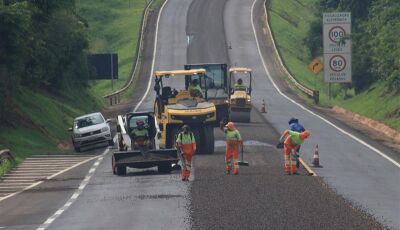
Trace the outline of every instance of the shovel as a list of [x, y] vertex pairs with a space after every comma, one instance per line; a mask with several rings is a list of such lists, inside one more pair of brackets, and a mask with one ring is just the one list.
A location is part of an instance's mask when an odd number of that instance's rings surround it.
[[243, 144], [241, 144], [241, 159], [238, 163], [239, 165], [244, 166], [249, 166], [249, 164], [246, 160], [245, 162], [243, 158], [244, 152]]
[[174, 170], [179, 170], [183, 169], [181, 168], [186, 169], [186, 163], [183, 156], [182, 152], [180, 148], [177, 148], [177, 154], [179, 159], [181, 163], [181, 165], [177, 164], [179, 163], [173, 165], [172, 168]]

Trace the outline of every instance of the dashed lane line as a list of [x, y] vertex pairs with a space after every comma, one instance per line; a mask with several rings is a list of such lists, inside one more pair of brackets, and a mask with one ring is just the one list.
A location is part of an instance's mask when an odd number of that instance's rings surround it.
[[67, 202], [50, 217], [40, 226], [36, 229], [39, 230], [44, 230], [48, 228], [51, 223], [53, 223], [56, 218], [57, 218], [75, 202], [89, 182], [91, 177], [93, 176], [96, 170], [100, 163], [107, 154], [108, 153], [110, 149], [106, 149], [102, 154], [102, 155], [98, 157], [95, 163], [93, 164], [85, 178], [80, 184], [80, 185]]
[[[108, 153], [108, 148], [97, 160], [89, 171], [88, 174], [82, 182], [78, 189], [70, 199], [68, 202], [55, 213], [50, 217], [40, 226], [35, 230], [44, 230], [48, 228], [53, 221], [61, 215], [64, 211], [68, 209], [79, 196], [83, 191], [87, 184], [89, 183], [90, 179], [101, 162], [106, 154]], [[156, 54], [158, 37], [159, 21], [165, 5], [168, 3], [168, 0], [165, 0], [158, 13], [156, 25], [154, 42], [153, 47], [152, 67], [151, 68], [148, 84], [148, 86], [145, 93], [139, 102], [135, 107], [133, 111], [135, 112], [143, 102], [147, 96], [148, 93], [151, 86], [151, 81], [154, 68]]]

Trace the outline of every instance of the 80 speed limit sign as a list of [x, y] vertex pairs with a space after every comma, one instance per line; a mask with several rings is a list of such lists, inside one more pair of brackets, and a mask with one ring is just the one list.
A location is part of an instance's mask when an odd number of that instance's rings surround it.
[[340, 72], [344, 70], [346, 66], [346, 59], [341, 55], [334, 55], [336, 56], [332, 56], [329, 61], [329, 66], [331, 70], [336, 72]]
[[324, 54], [324, 64], [325, 68], [324, 71], [325, 81], [328, 82], [347, 82], [351, 81], [351, 65], [348, 64], [351, 63], [351, 55], [349, 54]]

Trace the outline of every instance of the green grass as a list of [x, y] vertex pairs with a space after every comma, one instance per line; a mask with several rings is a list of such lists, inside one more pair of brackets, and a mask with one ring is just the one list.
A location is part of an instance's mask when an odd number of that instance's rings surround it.
[[3, 160], [5, 161], [0, 161], [1, 165], [0, 163], [0, 177], [2, 176], [9, 171], [14, 167], [15, 163], [8, 160]]
[[344, 90], [337, 84], [332, 84], [332, 99], [329, 101], [328, 92], [328, 84], [323, 81], [323, 72], [315, 76], [307, 69], [307, 64], [313, 59], [308, 56], [308, 51], [303, 42], [307, 35], [310, 24], [315, 18], [317, 0], [272, 0], [269, 10], [270, 23], [278, 49], [283, 60], [288, 69], [301, 84], [320, 91], [320, 104], [324, 106], [330, 106], [337, 105], [352, 111], [382, 122], [391, 127], [400, 130], [400, 112], [395, 113], [400, 109], [400, 101], [397, 96], [385, 94], [383, 83], [377, 83], [367, 91], [357, 95], [351, 90], [345, 95]]
[[101, 106], [100, 101], [95, 99], [91, 96], [82, 88], [72, 88], [63, 90], [58, 96], [50, 95], [43, 92], [35, 92], [22, 86], [19, 93], [13, 100], [17, 106], [16, 112], [23, 118], [13, 122], [15, 127], [2, 128], [0, 132], [0, 149], [8, 148], [16, 158], [17, 162], [30, 155], [37, 154], [46, 154], [63, 153], [57, 146], [60, 142], [69, 138], [70, 134], [67, 129], [72, 126], [73, 118], [79, 115], [90, 112], [98, 111]]
[[114, 90], [111, 89], [111, 80], [98, 80], [92, 82], [91, 93], [96, 96], [100, 97], [121, 88], [128, 78], [129, 73], [132, 67], [132, 63], [135, 53], [138, 39], [142, 15], [146, 4], [146, 0], [81, 0], [79, 6], [79, 14], [87, 20], [89, 24], [90, 44], [90, 51], [93, 53], [100, 53], [109, 52], [118, 53], [119, 79], [114, 82]]

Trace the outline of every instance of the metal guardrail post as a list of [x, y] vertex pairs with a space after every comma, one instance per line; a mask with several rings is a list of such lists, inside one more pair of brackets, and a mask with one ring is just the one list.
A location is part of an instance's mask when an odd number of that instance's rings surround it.
[[111, 107], [113, 103], [112, 97], [109, 97], [110, 105]]
[[315, 104], [318, 104], [319, 102], [319, 91], [318, 90], [314, 90], [313, 93], [313, 97]]

